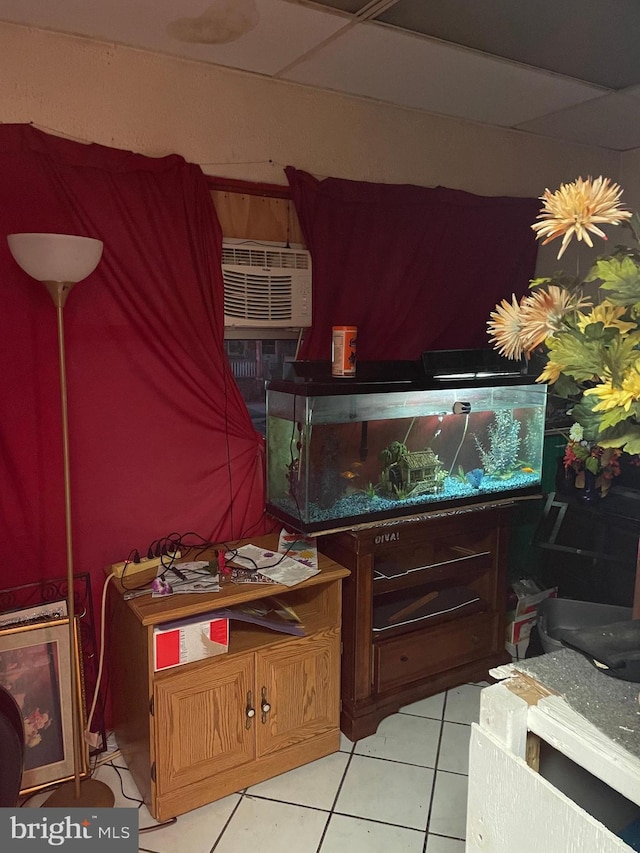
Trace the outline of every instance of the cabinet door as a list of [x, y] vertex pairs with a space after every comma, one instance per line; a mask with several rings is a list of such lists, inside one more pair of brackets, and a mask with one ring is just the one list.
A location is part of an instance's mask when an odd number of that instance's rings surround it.
[[254, 683], [255, 670], [253, 654], [227, 656], [219, 656], [201, 666], [190, 666], [183, 671], [177, 669], [156, 680], [155, 688], [156, 752], [156, 782], [159, 795], [184, 787], [254, 760], [256, 717], [248, 718], [246, 712], [248, 703], [256, 706]]
[[339, 723], [340, 635], [336, 627], [303, 638], [299, 638], [257, 654], [256, 726], [258, 758], [302, 743], [322, 734], [337, 730]]

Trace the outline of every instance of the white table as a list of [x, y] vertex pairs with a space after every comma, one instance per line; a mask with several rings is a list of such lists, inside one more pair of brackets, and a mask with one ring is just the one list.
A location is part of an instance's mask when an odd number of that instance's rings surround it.
[[[565, 699], [550, 692], [537, 678], [515, 673], [515, 664], [491, 671], [494, 677], [506, 679], [482, 690], [480, 722], [471, 727], [466, 853], [629, 853], [632, 849], [615, 834], [640, 812], [640, 759], [570, 707]], [[638, 704], [637, 730], [625, 736], [640, 739], [640, 708]]]

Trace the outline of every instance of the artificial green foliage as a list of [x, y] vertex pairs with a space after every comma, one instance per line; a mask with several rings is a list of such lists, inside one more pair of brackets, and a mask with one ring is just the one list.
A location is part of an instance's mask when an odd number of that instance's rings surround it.
[[584, 428], [585, 438], [604, 448], [619, 448], [632, 455], [640, 452], [640, 254], [634, 250], [618, 247], [614, 256], [598, 258], [584, 282], [600, 282], [602, 298], [593, 308], [566, 314], [558, 330], [546, 339], [544, 346], [548, 360], [557, 366], [560, 372], [553, 386], [554, 393], [574, 401], [572, 416]]
[[535, 353], [547, 358], [537, 380], [552, 385], [554, 394], [569, 400], [569, 412], [584, 432], [583, 440], [597, 455], [598, 448], [636, 454], [640, 453], [640, 216], [621, 207], [621, 188], [601, 176], [595, 180], [579, 178], [552, 194], [548, 189], [541, 198], [544, 203], [533, 229], [546, 243], [562, 236], [561, 257], [569, 241], [574, 238], [591, 246], [593, 235], [607, 239], [602, 226], [623, 226], [633, 238], [634, 246], [616, 246], [611, 254], [599, 257], [584, 278], [559, 273], [531, 281], [531, 295], [498, 303], [487, 324], [491, 340], [502, 354], [515, 360]]
[[585, 279], [587, 283], [600, 281], [600, 288], [607, 292], [607, 299], [615, 305], [630, 306], [635, 305], [638, 301], [640, 290], [640, 271], [637, 261], [628, 254], [622, 254], [623, 249], [618, 249], [619, 254], [609, 257], [604, 257], [598, 259]]
[[602, 342], [598, 340], [591, 340], [576, 329], [568, 328], [548, 339], [548, 354], [549, 360], [562, 365], [562, 372], [573, 379], [577, 383], [590, 381], [603, 364], [603, 351]]
[[626, 376], [634, 369], [638, 361], [640, 342], [640, 332], [627, 332], [623, 335], [619, 333], [616, 334], [616, 330], [608, 329], [607, 331], [612, 333], [609, 341], [603, 346], [602, 357], [602, 363], [606, 375], [611, 375], [612, 383], [615, 387], [621, 387]]

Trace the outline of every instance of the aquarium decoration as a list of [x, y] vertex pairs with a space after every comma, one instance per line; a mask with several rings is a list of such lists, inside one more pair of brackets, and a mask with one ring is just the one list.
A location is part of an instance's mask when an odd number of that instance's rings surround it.
[[466, 482], [469, 482], [474, 489], [479, 489], [482, 483], [484, 475], [484, 471], [480, 468], [474, 468], [465, 475]]
[[432, 494], [442, 490], [444, 482], [442, 474], [442, 464], [432, 449], [428, 447], [421, 451], [409, 451], [406, 446], [395, 440], [391, 445], [383, 450], [380, 455], [380, 460], [383, 466], [380, 477], [379, 492], [398, 499], [402, 499], [427, 493]]
[[518, 456], [520, 448], [520, 435], [521, 423], [515, 419], [512, 411], [505, 409], [494, 413], [494, 422], [488, 429], [489, 448], [485, 449], [478, 437], [474, 434], [474, 440], [480, 456], [484, 472], [492, 477], [510, 478], [518, 468]]

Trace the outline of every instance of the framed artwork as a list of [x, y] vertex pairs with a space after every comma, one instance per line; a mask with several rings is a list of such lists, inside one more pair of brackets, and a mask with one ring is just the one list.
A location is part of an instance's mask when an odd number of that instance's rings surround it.
[[[25, 735], [25, 749], [24, 768], [20, 794], [25, 795], [74, 777], [73, 734], [73, 720], [71, 686], [71, 666], [75, 667], [76, 683], [79, 687], [78, 707], [84, 707], [81, 694], [80, 657], [77, 642], [72, 660], [69, 645], [68, 618], [45, 622], [16, 624], [0, 628], [0, 682], [14, 697], [22, 713]], [[81, 749], [81, 777], [87, 774], [86, 748]]]
[[0, 629], [7, 627], [12, 627], [29, 623], [35, 623], [52, 620], [57, 620], [66, 617], [67, 613], [67, 601], [63, 599], [46, 604], [43, 604], [32, 607], [28, 607], [6, 613], [0, 613]]
[[[78, 633], [85, 698], [84, 713], [88, 715], [94, 695], [96, 699], [92, 720], [92, 731], [98, 738], [98, 743], [90, 748], [91, 755], [106, 751], [106, 737], [103, 693], [97, 684], [99, 651], [97, 646], [90, 579], [88, 572], [74, 575], [74, 590], [76, 625]], [[44, 580], [0, 590], [0, 628], [29, 621], [42, 622], [66, 617], [67, 578]]]

